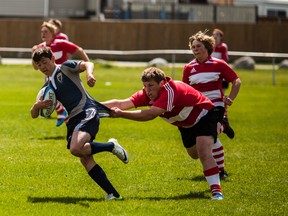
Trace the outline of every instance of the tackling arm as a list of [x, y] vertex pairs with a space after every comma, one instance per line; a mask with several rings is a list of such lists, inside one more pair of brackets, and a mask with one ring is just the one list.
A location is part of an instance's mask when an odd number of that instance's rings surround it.
[[112, 117], [119, 117], [132, 120], [139, 121], [147, 121], [152, 120], [158, 116], [165, 112], [165, 110], [157, 107], [152, 106], [150, 109], [146, 110], [138, 110], [128, 111], [124, 111], [118, 108], [112, 108]]

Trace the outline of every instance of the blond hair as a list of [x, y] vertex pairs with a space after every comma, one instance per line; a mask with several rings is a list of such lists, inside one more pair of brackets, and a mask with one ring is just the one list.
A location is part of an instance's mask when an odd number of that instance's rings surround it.
[[209, 30], [206, 29], [204, 32], [200, 31], [199, 31], [195, 34], [189, 37], [189, 46], [191, 50], [192, 48], [192, 44], [194, 40], [196, 40], [203, 43], [205, 47], [208, 51], [208, 54], [211, 55], [213, 51], [215, 43], [215, 40], [213, 36], [210, 36], [206, 34]]

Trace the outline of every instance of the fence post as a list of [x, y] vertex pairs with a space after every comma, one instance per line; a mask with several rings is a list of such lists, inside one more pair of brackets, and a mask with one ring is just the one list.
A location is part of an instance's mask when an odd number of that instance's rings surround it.
[[276, 81], [275, 78], [276, 74], [275, 69], [275, 57], [272, 57], [272, 84], [273, 86], [276, 85]]
[[174, 54], [172, 54], [172, 69], [171, 76], [173, 80], [174, 78], [175, 67], [176, 55]]

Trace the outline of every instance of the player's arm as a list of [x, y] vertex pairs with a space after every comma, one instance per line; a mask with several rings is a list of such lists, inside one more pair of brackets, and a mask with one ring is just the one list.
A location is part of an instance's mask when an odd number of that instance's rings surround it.
[[39, 115], [39, 110], [41, 109], [45, 109], [46, 107], [46, 109], [53, 105], [53, 101], [51, 100], [42, 100], [42, 96], [39, 100], [34, 103], [30, 110], [31, 116], [33, 118], [37, 118]]
[[234, 100], [237, 96], [240, 89], [241, 83], [241, 82], [240, 78], [235, 79], [232, 83], [232, 85], [231, 90], [229, 96], [224, 96], [224, 99], [223, 99], [226, 104], [230, 106], [231, 106]]
[[132, 108], [134, 108], [135, 107], [132, 101], [128, 98], [126, 99], [120, 100], [116, 99], [108, 100], [110, 101], [100, 102], [104, 105], [110, 108], [116, 107], [122, 110], [126, 110]]
[[95, 86], [96, 80], [93, 74], [94, 68], [94, 64], [92, 62], [88, 62], [82, 61], [80, 64], [80, 70], [82, 71], [86, 71], [86, 76], [87, 84], [91, 87]]
[[86, 62], [90, 61], [89, 60], [89, 57], [88, 56], [85, 52], [81, 47], [76, 48], [78, 49], [72, 54], [78, 57], [82, 60]]
[[140, 110], [124, 111], [118, 108], [112, 108], [112, 117], [119, 117], [132, 120], [139, 121], [147, 121], [152, 120], [158, 116], [165, 112], [165, 110], [158, 107], [152, 106], [150, 109], [146, 110]]

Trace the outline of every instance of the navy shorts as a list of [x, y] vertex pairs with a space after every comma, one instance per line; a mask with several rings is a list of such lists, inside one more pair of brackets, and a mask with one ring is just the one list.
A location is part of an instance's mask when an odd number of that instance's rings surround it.
[[212, 136], [214, 139], [214, 143], [216, 142], [217, 138], [217, 125], [219, 114], [216, 108], [213, 109], [208, 111], [208, 112], [205, 116], [200, 119], [198, 123], [193, 126], [189, 128], [179, 127], [178, 128], [181, 134], [183, 144], [185, 148], [189, 148], [195, 145], [196, 143], [196, 137], [201, 136]]
[[70, 144], [73, 132], [76, 131], [83, 131], [89, 133], [91, 137], [92, 142], [95, 138], [97, 133], [98, 133], [100, 121], [99, 120], [99, 116], [96, 108], [88, 108], [88, 109], [69, 119], [68, 123], [67, 124], [67, 137], [66, 135], [67, 143], [67, 149], [70, 149]]

